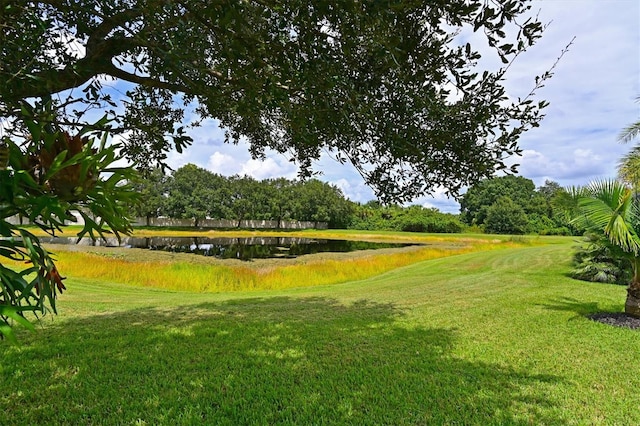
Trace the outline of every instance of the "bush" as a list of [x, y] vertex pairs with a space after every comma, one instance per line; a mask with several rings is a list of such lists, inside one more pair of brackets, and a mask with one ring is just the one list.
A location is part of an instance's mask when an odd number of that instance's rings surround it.
[[374, 230], [395, 230], [409, 232], [446, 233], [460, 233], [464, 228], [457, 215], [443, 213], [435, 209], [424, 208], [420, 206], [412, 206], [408, 207], [392, 206], [385, 207], [372, 203], [365, 204], [367, 205], [357, 207], [350, 225], [349, 229]]
[[548, 229], [544, 229], [539, 232], [540, 235], [548, 235], [569, 236], [574, 235], [573, 231], [567, 227], [565, 226], [561, 226], [563, 227], [556, 227]]
[[630, 263], [623, 257], [619, 256], [619, 248], [613, 246], [604, 238], [592, 234], [587, 236], [586, 244], [578, 246], [573, 257], [573, 268], [570, 272], [570, 276], [576, 279], [592, 282], [615, 283], [613, 284], [627, 285], [631, 280], [633, 275]]
[[444, 217], [424, 216], [420, 217], [409, 217], [401, 218], [396, 225], [396, 229], [407, 232], [445, 233], [458, 233], [462, 232], [463, 226], [457, 219]]

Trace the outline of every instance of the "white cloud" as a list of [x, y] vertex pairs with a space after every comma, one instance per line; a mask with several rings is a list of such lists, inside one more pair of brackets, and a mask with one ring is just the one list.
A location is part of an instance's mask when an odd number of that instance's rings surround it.
[[240, 173], [242, 168], [240, 164], [236, 162], [232, 156], [216, 151], [209, 158], [209, 160], [206, 166], [207, 169], [215, 173], [224, 175], [228, 176]]
[[267, 157], [264, 161], [255, 159], [251, 159], [242, 165], [242, 169], [241, 174], [251, 176], [259, 180], [278, 177], [285, 177], [289, 179], [295, 178], [297, 171], [297, 167], [285, 159], [281, 156], [276, 156], [272, 157]]
[[356, 176], [352, 176], [348, 179], [342, 178], [334, 181], [328, 180], [329, 183], [339, 188], [348, 199], [355, 202], [365, 203], [376, 198], [373, 191], [369, 186], [365, 185], [363, 179], [358, 175]]
[[596, 154], [590, 149], [583, 149], [579, 148], [566, 155], [551, 157], [541, 152], [533, 150], [524, 150], [522, 156], [516, 162], [520, 164], [519, 169], [520, 175], [534, 180], [538, 180], [543, 177], [546, 179], [566, 181], [571, 180], [577, 181], [582, 180], [588, 181], [591, 177], [600, 176], [606, 173], [607, 169], [600, 156]]

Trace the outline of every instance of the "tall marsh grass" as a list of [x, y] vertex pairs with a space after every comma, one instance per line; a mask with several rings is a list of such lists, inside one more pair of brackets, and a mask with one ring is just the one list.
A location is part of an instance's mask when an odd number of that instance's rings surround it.
[[404, 266], [421, 261], [477, 251], [506, 247], [513, 247], [515, 243], [505, 242], [484, 242], [458, 248], [425, 248], [391, 254], [365, 256], [340, 260], [329, 259], [311, 261], [304, 263], [258, 269], [240, 266], [229, 266], [214, 264], [200, 264], [181, 261], [170, 262], [156, 261], [129, 261], [124, 258], [107, 257], [92, 253], [57, 251], [58, 268], [64, 276], [97, 279], [112, 282], [163, 289], [202, 292], [218, 292], [281, 289], [335, 284], [344, 282], [365, 279]]

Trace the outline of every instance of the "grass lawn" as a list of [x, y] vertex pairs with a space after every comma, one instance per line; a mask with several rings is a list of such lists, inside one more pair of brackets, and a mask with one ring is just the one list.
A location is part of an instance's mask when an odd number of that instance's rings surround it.
[[330, 285], [281, 290], [210, 293], [168, 291], [71, 276], [58, 303], [60, 316], [46, 316], [36, 333], [19, 332], [20, 346], [0, 343], [0, 424], [330, 424], [377, 425], [450, 424], [473, 425], [506, 424], [589, 424], [640, 425], [640, 332], [593, 323], [584, 316], [590, 312], [623, 310], [624, 287], [580, 282], [566, 277], [573, 239], [541, 239], [549, 243], [476, 252], [422, 261], [362, 280]]

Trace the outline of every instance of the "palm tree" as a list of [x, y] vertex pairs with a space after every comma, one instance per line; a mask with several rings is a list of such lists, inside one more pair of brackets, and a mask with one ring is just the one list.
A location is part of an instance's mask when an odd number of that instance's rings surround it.
[[[623, 143], [627, 143], [636, 138], [640, 135], [640, 120], [639, 120], [623, 129], [618, 136], [618, 141]], [[640, 103], [640, 96], [635, 100]]]
[[618, 164], [618, 178], [623, 182], [631, 186], [636, 194], [638, 194], [640, 187], [640, 146], [635, 146], [629, 153], [622, 157]]
[[618, 140], [623, 143], [626, 143], [640, 136], [640, 121], [636, 121], [638, 122], [633, 123], [622, 130], [618, 137]]
[[591, 184], [587, 189], [587, 195], [579, 199], [579, 214], [574, 221], [578, 222], [593, 232], [603, 234], [611, 245], [621, 249], [620, 255], [631, 262], [633, 272], [631, 282], [628, 287], [625, 308], [627, 314], [640, 318], [640, 237], [637, 233], [640, 229], [640, 203], [629, 187], [618, 181], [599, 181]]
[[[634, 189], [636, 195], [638, 194], [640, 185], [640, 145], [637, 145], [626, 155], [621, 159], [618, 165], [618, 176], [622, 181], [631, 185]], [[627, 143], [639, 137], [640, 135], [640, 120], [623, 129], [617, 138], [620, 143]], [[637, 100], [640, 102], [640, 96]]]

